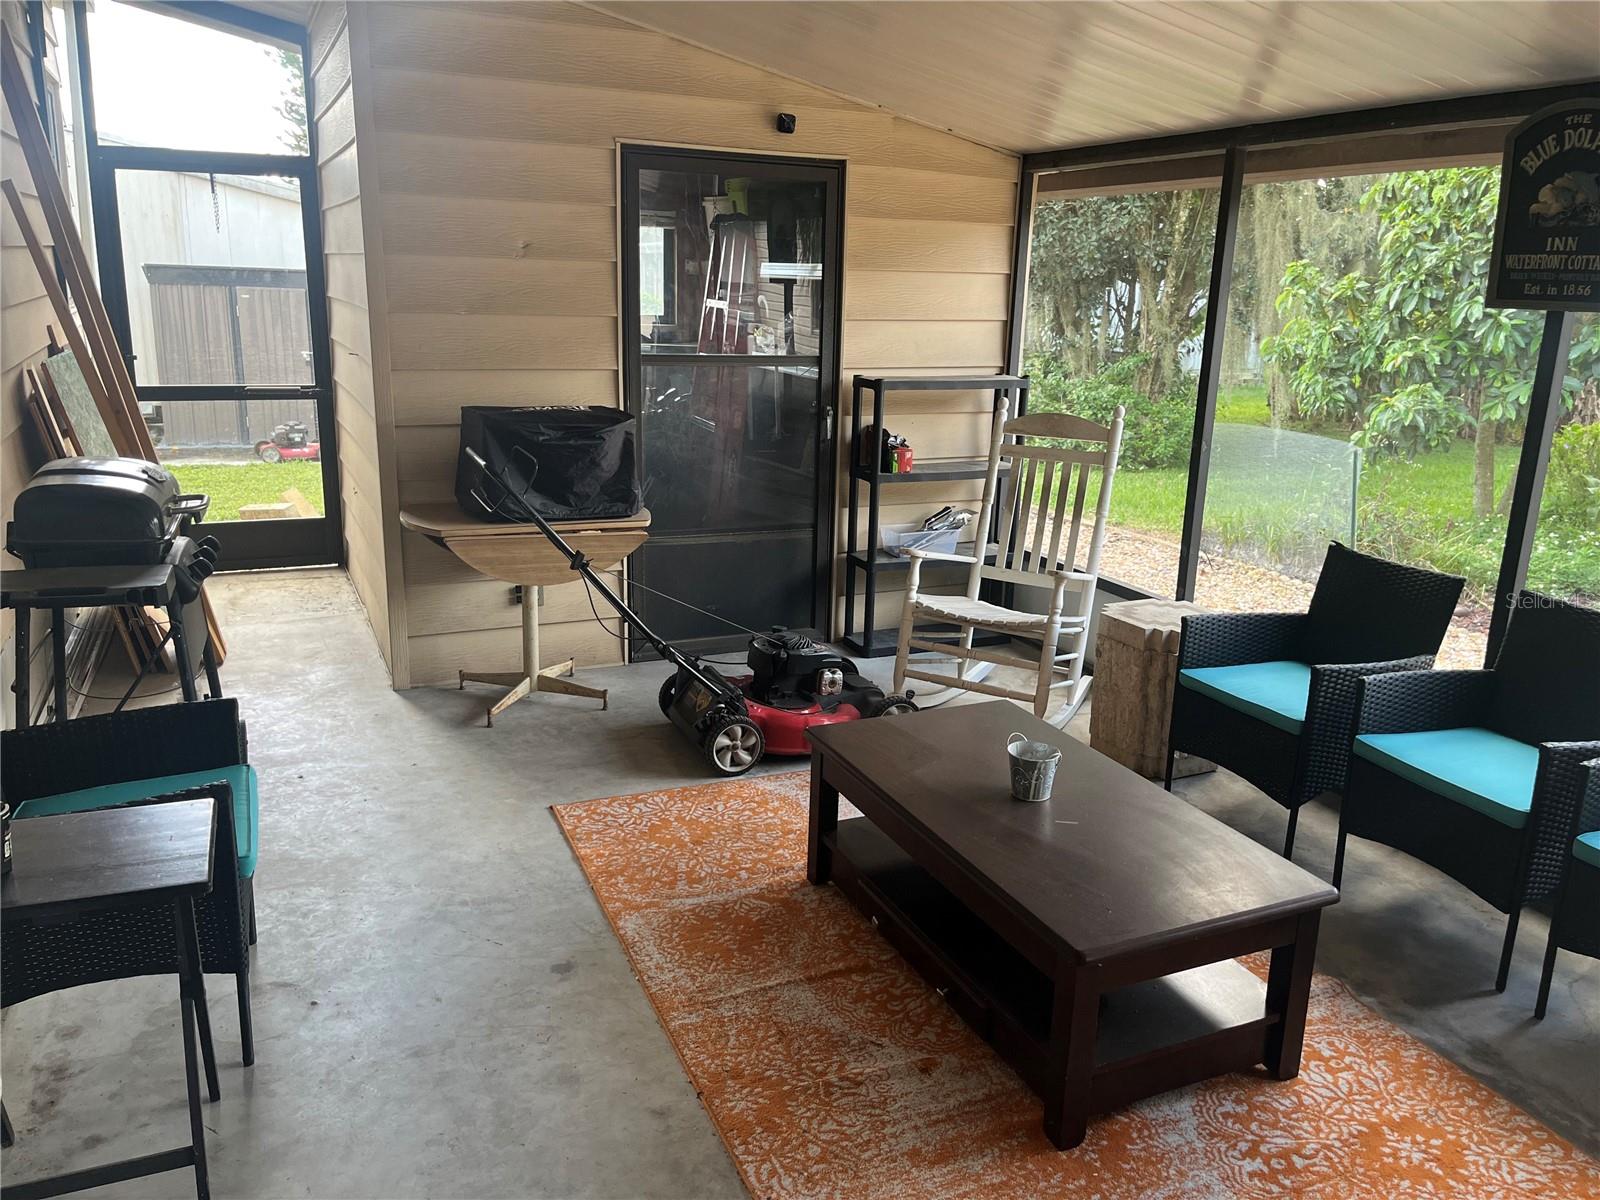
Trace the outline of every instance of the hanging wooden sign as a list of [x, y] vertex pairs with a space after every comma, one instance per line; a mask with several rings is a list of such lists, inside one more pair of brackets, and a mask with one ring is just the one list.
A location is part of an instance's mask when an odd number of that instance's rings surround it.
[[1600, 98], [1557, 103], [1536, 113], [1509, 134], [1504, 157], [1487, 302], [1488, 306], [1600, 312]]

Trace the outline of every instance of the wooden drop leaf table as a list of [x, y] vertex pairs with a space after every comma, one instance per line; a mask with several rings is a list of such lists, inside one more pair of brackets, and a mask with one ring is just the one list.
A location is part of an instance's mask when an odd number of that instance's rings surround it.
[[[594, 698], [606, 705], [607, 691], [568, 680], [576, 665], [572, 658], [550, 665], [541, 664], [537, 589], [579, 579], [567, 560], [533, 523], [484, 522], [464, 515], [455, 503], [416, 504], [400, 512], [401, 525], [449, 550], [467, 565], [485, 575], [519, 585], [522, 620], [522, 668], [520, 672], [458, 671], [458, 683], [480, 682], [508, 689], [487, 711], [487, 724], [518, 700], [540, 691]], [[551, 521], [555, 531], [602, 570], [623, 560], [647, 540], [650, 512], [643, 509], [632, 517], [612, 520]]]

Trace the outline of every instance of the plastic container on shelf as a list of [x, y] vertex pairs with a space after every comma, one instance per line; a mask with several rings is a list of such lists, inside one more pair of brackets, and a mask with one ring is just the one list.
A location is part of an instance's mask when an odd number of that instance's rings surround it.
[[927, 530], [916, 527], [897, 530], [885, 527], [879, 530], [882, 549], [898, 557], [906, 557], [913, 548], [932, 553], [952, 554], [957, 552], [958, 541], [964, 531], [958, 528]]

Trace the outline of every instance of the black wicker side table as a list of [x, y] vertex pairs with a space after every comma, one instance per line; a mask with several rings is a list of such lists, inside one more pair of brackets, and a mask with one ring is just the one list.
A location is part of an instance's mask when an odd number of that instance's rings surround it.
[[[129, 916], [130, 927], [159, 925], [137, 919], [170, 912], [172, 934], [177, 940], [185, 1070], [191, 1133], [190, 1145], [31, 1181], [6, 1180], [5, 1200], [32, 1200], [193, 1166], [198, 1200], [209, 1200], [196, 1043], [197, 1031], [204, 1047], [210, 1041], [193, 901], [211, 891], [217, 825], [215, 800], [208, 797], [29, 819], [12, 824], [13, 867], [0, 884], [1, 937], [22, 925], [53, 925], [109, 913]], [[207, 1054], [207, 1080], [212, 1100], [218, 1098], [214, 1063]]]

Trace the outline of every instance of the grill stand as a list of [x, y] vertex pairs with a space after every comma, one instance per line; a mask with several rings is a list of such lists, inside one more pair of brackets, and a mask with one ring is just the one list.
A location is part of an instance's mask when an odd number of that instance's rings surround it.
[[[166, 609], [169, 629], [161, 647], [172, 641], [176, 669], [184, 701], [193, 702], [199, 698], [183, 617], [185, 606], [179, 592], [175, 569], [170, 563], [144, 566], [49, 567], [0, 572], [0, 606], [15, 611], [16, 661], [24, 665], [30, 659], [29, 624], [32, 609], [51, 611], [55, 702], [54, 721], [67, 721], [67, 683], [65, 666], [66, 610], [78, 608], [153, 607]], [[26, 728], [31, 722], [31, 673], [19, 666], [12, 687], [15, 697], [15, 728]], [[194, 632], [207, 638], [201, 655], [210, 699], [222, 696], [214, 646], [203, 627]], [[146, 673], [159, 660], [161, 648], [157, 646], [116, 708], [120, 711]]]

